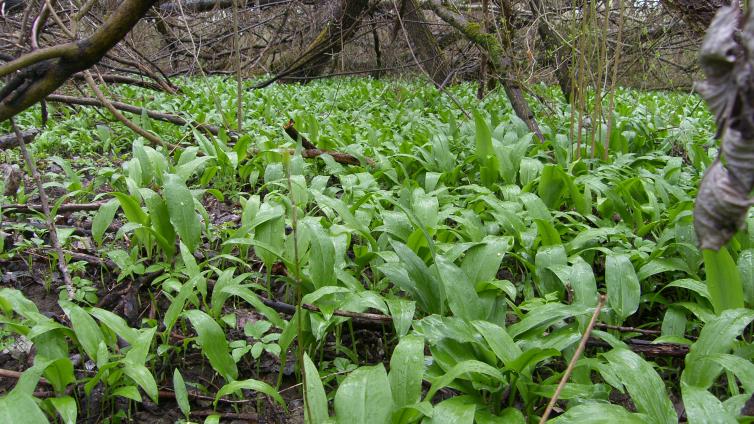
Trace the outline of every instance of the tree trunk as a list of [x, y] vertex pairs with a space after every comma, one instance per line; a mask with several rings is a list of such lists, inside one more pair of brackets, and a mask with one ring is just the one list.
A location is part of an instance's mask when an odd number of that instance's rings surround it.
[[444, 83], [449, 74], [449, 70], [448, 65], [440, 48], [436, 39], [426, 24], [426, 19], [423, 12], [420, 7], [418, 0], [403, 0], [399, 11], [402, 22], [407, 34], [410, 46], [421, 66], [431, 78], [435, 85], [439, 87]]
[[257, 86], [262, 87], [266, 86], [277, 80], [307, 82], [322, 73], [329, 61], [340, 53], [345, 43], [351, 40], [355, 34], [363, 17], [370, 11], [369, 0], [342, 0], [342, 3], [331, 20], [326, 24], [324, 28], [301, 55], [272, 79]]
[[506, 77], [510, 70], [510, 58], [505, 55], [505, 51], [495, 35], [480, 31], [481, 26], [476, 23], [470, 23], [464, 16], [451, 11], [444, 7], [441, 0], [429, 0], [428, 5], [441, 19], [463, 34], [469, 40], [485, 51], [489, 59], [493, 69], [497, 74], [501, 84], [504, 88], [513, 109], [517, 116], [524, 121], [529, 129], [541, 142], [545, 140], [526, 99], [517, 83], [511, 78]]
[[571, 73], [572, 60], [569, 53], [563, 51], [564, 47], [560, 41], [555, 31], [546, 18], [547, 14], [546, 7], [543, 0], [530, 0], [529, 3], [531, 11], [538, 23], [537, 30], [545, 50], [546, 62], [554, 69], [556, 78], [563, 94], [569, 104], [573, 93], [577, 98], [577, 94], [573, 92], [574, 88]]

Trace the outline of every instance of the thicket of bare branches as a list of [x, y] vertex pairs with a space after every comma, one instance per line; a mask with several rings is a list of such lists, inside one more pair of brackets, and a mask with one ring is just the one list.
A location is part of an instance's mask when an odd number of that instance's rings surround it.
[[[42, 1], [0, 0], [0, 76], [5, 81], [0, 91], [0, 120], [5, 120], [65, 86], [67, 91], [85, 81], [84, 72], [92, 66], [103, 82], [133, 84], [174, 93], [179, 89], [170, 80], [175, 75], [239, 74], [244, 77], [269, 74], [288, 81], [304, 81], [329, 75], [362, 74], [377, 76], [412, 74], [429, 79], [439, 86], [468, 78], [500, 81], [514, 102], [515, 91], [537, 82], [560, 83], [566, 97], [576, 93], [574, 85], [603, 86], [614, 83], [645, 88], [689, 88], [697, 72], [697, 53], [702, 29], [724, 0], [687, 1], [683, 0], [478, 0], [474, 1], [366, 0], [180, 0], [157, 3], [153, 0], [48, 0]], [[615, 61], [615, 73], [605, 68]]]

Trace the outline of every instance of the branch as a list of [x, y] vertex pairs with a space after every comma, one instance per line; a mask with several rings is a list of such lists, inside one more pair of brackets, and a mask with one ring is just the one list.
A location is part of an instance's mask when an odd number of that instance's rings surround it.
[[43, 99], [57, 89], [72, 75], [80, 71], [87, 69], [96, 63], [127, 34], [157, 0], [124, 0], [112, 13], [105, 23], [86, 39], [34, 51], [0, 67], [0, 75], [6, 75], [17, 70], [21, 70], [0, 91], [0, 122], [7, 120]]

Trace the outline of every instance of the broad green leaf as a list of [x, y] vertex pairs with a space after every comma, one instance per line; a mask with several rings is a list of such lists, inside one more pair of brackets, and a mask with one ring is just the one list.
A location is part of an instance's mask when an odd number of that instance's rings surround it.
[[240, 390], [250, 390], [262, 393], [269, 396], [281, 406], [285, 407], [285, 402], [277, 390], [265, 382], [253, 379], [246, 379], [248, 380], [233, 381], [223, 386], [218, 392], [215, 397], [215, 405], [220, 398], [239, 391]]
[[188, 310], [183, 313], [191, 322], [198, 335], [197, 341], [212, 367], [227, 381], [232, 381], [236, 379], [238, 375], [238, 371], [235, 362], [230, 354], [228, 343], [222, 329], [213, 318], [201, 311], [197, 310]]
[[199, 243], [201, 234], [201, 225], [199, 221], [199, 217], [195, 210], [194, 199], [190, 191], [182, 179], [176, 175], [168, 173], [165, 177], [164, 195], [170, 219], [178, 235], [191, 252], [195, 251]]
[[75, 399], [69, 396], [64, 396], [62, 397], [50, 398], [49, 401], [53, 406], [57, 412], [60, 416], [64, 424], [76, 424], [77, 420], [77, 405]]
[[312, 244], [310, 249], [308, 267], [311, 279], [315, 289], [336, 284], [336, 274], [334, 269], [335, 261], [335, 249], [331, 237], [326, 234], [319, 223], [307, 221], [306, 226], [311, 233], [311, 240]]
[[606, 423], [635, 424], [645, 424], [647, 417], [640, 414], [631, 413], [620, 406], [608, 403], [593, 402], [589, 402], [572, 407], [563, 414], [553, 419], [548, 421], [548, 423], [557, 424], [602, 424]]
[[401, 298], [390, 298], [385, 300], [390, 312], [393, 323], [396, 333], [399, 337], [405, 336], [410, 329], [415, 313], [415, 302]]
[[49, 424], [48, 420], [31, 395], [12, 391], [7, 395], [0, 399], [0, 422], [5, 423], [42, 424]]
[[703, 388], [695, 386], [684, 381], [681, 381], [681, 391], [688, 421], [690, 423], [709, 423], [734, 424], [738, 422], [735, 418], [727, 413], [724, 408], [722, 403], [711, 393]]
[[394, 404], [398, 408], [410, 405], [418, 402], [421, 395], [422, 380], [424, 372], [424, 339], [414, 335], [410, 335], [402, 337], [393, 352], [390, 362], [390, 371], [388, 375]]
[[482, 319], [486, 318], [487, 314], [481, 303], [473, 283], [470, 282], [466, 274], [457, 266], [438, 254], [435, 259], [438, 273], [443, 283], [445, 292], [451, 312], [457, 317], [468, 320]]
[[708, 357], [712, 360], [727, 370], [733, 373], [739, 380], [746, 391], [746, 392], [750, 393], [754, 392], [754, 363], [739, 356], [728, 354], [715, 354]]
[[124, 360], [123, 372], [129, 377], [138, 385], [142, 388], [147, 395], [151, 398], [154, 403], [158, 403], [158, 389], [154, 377], [150, 371], [143, 365]]
[[148, 216], [141, 208], [137, 200], [133, 197], [127, 194], [119, 192], [112, 192], [111, 194], [117, 199], [125, 215], [130, 222], [139, 224], [146, 225], [148, 221]]
[[443, 401], [435, 406], [432, 418], [424, 421], [428, 424], [473, 424], [475, 415], [476, 406], [473, 400], [462, 397], [454, 397]]
[[565, 249], [562, 245], [553, 245], [540, 247], [537, 252], [535, 258], [536, 273], [537, 279], [537, 286], [540, 296], [544, 296], [551, 293], [557, 293], [561, 298], [564, 291], [564, 287], [559, 280], [548, 268], [555, 266], [567, 265], [567, 257]]
[[568, 177], [560, 166], [553, 164], [546, 164], [543, 169], [539, 180], [538, 191], [538, 195], [547, 206], [551, 209], [558, 209], [562, 200], [562, 197], [567, 188]]
[[593, 312], [594, 308], [578, 304], [570, 305], [566, 305], [558, 303], [550, 303], [533, 309], [520, 321], [508, 327], [508, 333], [514, 338], [535, 328], [540, 328], [549, 326], [563, 319], [587, 314]]
[[754, 311], [744, 309], [724, 310], [719, 316], [706, 323], [702, 329], [697, 340], [691, 347], [685, 359], [686, 366], [683, 372], [681, 380], [691, 386], [695, 386], [705, 390], [712, 385], [721, 371], [721, 367], [708, 356], [715, 354], [728, 353], [732, 348], [737, 338], [745, 328], [754, 318]]
[[713, 306], [715, 313], [719, 314], [723, 311], [729, 309], [742, 308], [744, 305], [744, 293], [740, 274], [736, 265], [729, 253], [726, 247], [721, 247], [718, 252], [708, 249], [704, 249], [703, 253], [707, 279], [706, 278], [707, 285], [710, 295], [710, 300]]
[[112, 395], [121, 397], [135, 401], [141, 403], [143, 399], [139, 391], [137, 386], [133, 385], [123, 386], [119, 387], [112, 392]]
[[602, 355], [608, 360], [614, 372], [622, 378], [622, 383], [630, 395], [638, 411], [647, 415], [653, 423], [670, 423], [674, 424], [678, 422], [678, 418], [666, 390], [664, 383], [652, 366], [638, 355], [627, 349], [615, 349]]
[[178, 368], [175, 367], [173, 377], [173, 388], [175, 395], [176, 401], [181, 411], [185, 417], [188, 417], [190, 412], [190, 406], [187, 389], [183, 378]]
[[522, 351], [505, 329], [487, 321], [475, 321], [471, 323], [477, 331], [482, 335], [487, 343], [503, 365], [507, 365], [513, 361], [522, 354]]
[[122, 338], [127, 342], [132, 345], [138, 340], [139, 336], [138, 331], [128, 326], [128, 325], [124, 319], [118, 315], [112, 312], [94, 307], [89, 309], [89, 313], [95, 318], [110, 329], [113, 333]]
[[304, 353], [304, 368], [306, 381], [304, 402], [305, 400], [304, 413], [305, 422], [312, 424], [321, 423], [329, 419], [327, 397], [323, 385], [318, 372], [317, 368], [306, 353]]
[[445, 374], [435, 379], [425, 397], [425, 401], [430, 401], [439, 390], [449, 385], [457, 378], [463, 377], [468, 378], [470, 373], [478, 373], [486, 375], [498, 381], [503, 382], [503, 376], [499, 370], [485, 363], [475, 360], [466, 360], [455, 365]]
[[495, 279], [500, 267], [502, 261], [506, 253], [512, 245], [512, 238], [501, 238], [485, 239], [483, 244], [475, 246], [468, 250], [465, 255], [462, 262], [461, 267], [468, 277], [470, 282], [473, 284], [484, 281], [490, 281]]
[[97, 361], [98, 346], [100, 342], [105, 340], [103, 335], [99, 327], [93, 318], [82, 308], [68, 301], [61, 301], [60, 306], [66, 313], [70, 319], [72, 328], [78, 341], [81, 345], [85, 352], [92, 360]]
[[606, 256], [605, 273], [605, 279], [609, 304], [621, 322], [634, 313], [638, 309], [641, 293], [641, 287], [633, 266], [628, 257], [623, 255], [611, 255]]
[[341, 383], [335, 395], [334, 405], [337, 424], [385, 424], [390, 422], [393, 408], [393, 402], [388, 377], [383, 365], [367, 366], [361, 367], [350, 373]]
[[92, 219], [92, 236], [99, 246], [102, 244], [104, 234], [111, 224], [119, 206], [120, 206], [120, 202], [116, 199], [112, 199], [102, 205]]
[[176, 237], [176, 232], [170, 220], [170, 216], [166, 202], [156, 193], [148, 189], [142, 189], [141, 192], [149, 213], [152, 227], [156, 233], [160, 235], [157, 239], [160, 246], [168, 258], [172, 258], [175, 253]]
[[263, 315], [273, 324], [277, 327], [282, 329], [286, 327], [286, 323], [275, 310], [265, 305], [263, 301], [254, 293], [248, 288], [240, 286], [230, 286], [222, 289], [222, 293], [233, 296], [238, 296], [254, 307], [257, 311]]
[[746, 304], [749, 308], [754, 307], [754, 249], [746, 249], [739, 254], [737, 265], [740, 275], [744, 292]]

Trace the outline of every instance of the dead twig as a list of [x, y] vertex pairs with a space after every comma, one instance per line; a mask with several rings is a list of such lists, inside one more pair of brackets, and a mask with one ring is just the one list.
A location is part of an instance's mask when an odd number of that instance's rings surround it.
[[582, 336], [581, 340], [562, 377], [540, 420], [538, 424], [544, 424], [547, 420], [562, 391], [569, 379], [577, 361], [578, 361], [585, 348], [600, 312], [605, 303], [606, 299], [606, 295], [600, 295], [598, 303], [592, 316]]
[[54, 220], [51, 214], [48, 201], [43, 184], [42, 179], [30, 154], [26, 148], [22, 133], [12, 117], [10, 121], [17, 138], [20, 149], [39, 191], [40, 202], [42, 211], [48, 225], [50, 241], [57, 254], [58, 260], [58, 267], [61, 273], [69, 299], [73, 299], [75, 294], [72, 281], [65, 260], [61, 246], [58, 239]]

